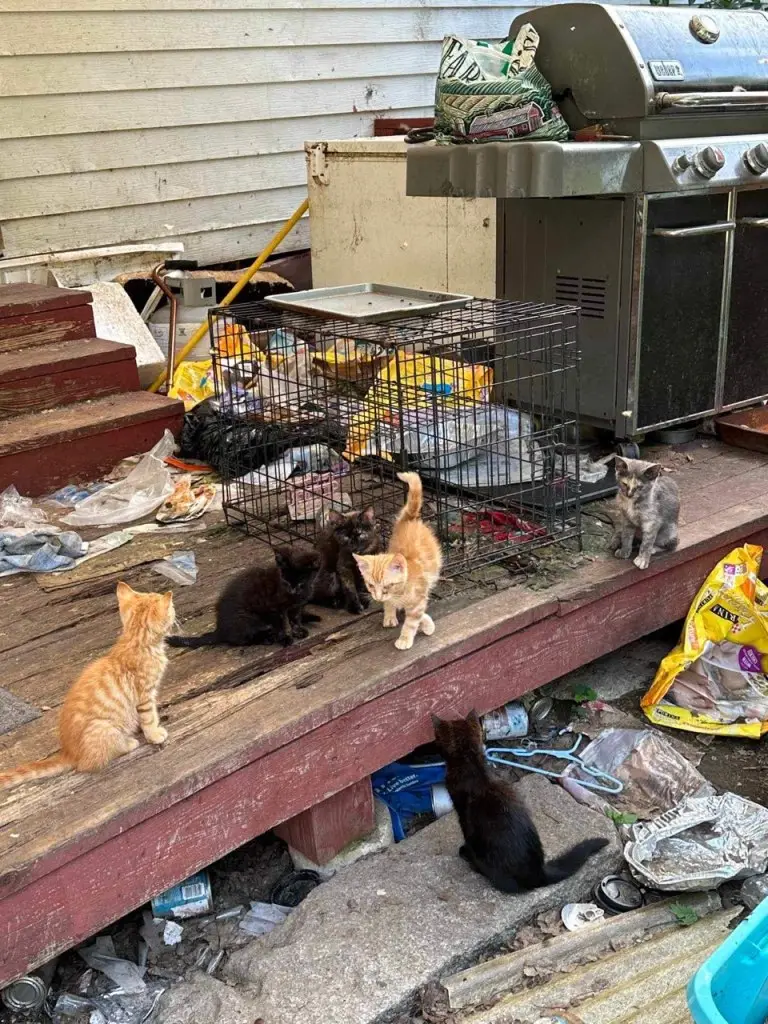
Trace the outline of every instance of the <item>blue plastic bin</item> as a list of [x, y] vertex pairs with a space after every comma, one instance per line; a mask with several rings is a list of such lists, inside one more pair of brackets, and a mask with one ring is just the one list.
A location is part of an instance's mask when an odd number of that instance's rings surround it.
[[768, 1018], [768, 898], [752, 912], [746, 921], [742, 922], [700, 968], [688, 986], [688, 1005], [696, 1024], [763, 1024]]

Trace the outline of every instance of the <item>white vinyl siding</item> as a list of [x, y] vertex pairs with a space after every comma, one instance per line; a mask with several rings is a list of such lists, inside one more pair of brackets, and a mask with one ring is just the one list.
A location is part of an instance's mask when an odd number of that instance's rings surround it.
[[[0, 226], [5, 257], [133, 242], [183, 240], [189, 256], [207, 263], [253, 257], [306, 195], [303, 141], [372, 135], [374, 117], [430, 116], [441, 40], [449, 32], [480, 38], [502, 38], [518, 10], [506, 0], [118, 0], [0, 0]], [[285, 243], [286, 250], [307, 245], [308, 231], [303, 221]]]

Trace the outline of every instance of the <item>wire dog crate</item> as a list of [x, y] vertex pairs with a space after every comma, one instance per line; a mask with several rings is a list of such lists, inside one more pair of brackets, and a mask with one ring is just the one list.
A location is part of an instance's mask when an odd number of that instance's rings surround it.
[[418, 472], [424, 484], [423, 518], [434, 526], [444, 547], [446, 577], [508, 558], [524, 549], [579, 535], [578, 464], [578, 311], [576, 307], [475, 299], [463, 308], [382, 323], [361, 323], [282, 310], [263, 302], [211, 310], [210, 321], [216, 392], [222, 429], [227, 431], [224, 459], [224, 509], [228, 521], [274, 544], [297, 538], [312, 542], [331, 512], [363, 511], [371, 506], [386, 529], [404, 503], [404, 488], [395, 474], [406, 469]]

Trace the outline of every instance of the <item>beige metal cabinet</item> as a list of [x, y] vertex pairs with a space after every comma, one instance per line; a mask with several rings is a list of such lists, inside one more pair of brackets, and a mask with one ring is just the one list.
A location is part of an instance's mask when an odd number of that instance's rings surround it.
[[496, 297], [496, 205], [493, 199], [468, 199], [416, 198], [405, 196], [406, 145], [401, 137], [355, 139], [306, 143], [313, 287], [325, 287], [364, 281], [452, 291], [484, 297]]

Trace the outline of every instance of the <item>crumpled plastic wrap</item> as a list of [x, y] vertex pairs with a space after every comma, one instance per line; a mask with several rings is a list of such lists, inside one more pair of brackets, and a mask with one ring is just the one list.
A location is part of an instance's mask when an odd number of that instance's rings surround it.
[[629, 828], [630, 840], [624, 848], [625, 859], [633, 875], [644, 884], [658, 890], [687, 892], [714, 889], [726, 881], [764, 873], [768, 867], [768, 809], [732, 793], [726, 793], [721, 796], [688, 797], [675, 807], [649, 822], [639, 823]]
[[642, 818], [650, 818], [659, 813], [674, 808], [685, 796], [713, 796], [714, 791], [710, 784], [664, 736], [650, 730], [611, 728], [600, 733], [581, 753], [581, 759], [586, 765], [596, 767], [620, 780], [625, 785], [622, 793], [608, 796], [588, 791], [579, 785], [580, 770], [575, 766], [568, 769], [563, 781], [564, 787], [577, 799], [592, 806], [604, 806], [608, 801], [616, 810], [632, 812]]

